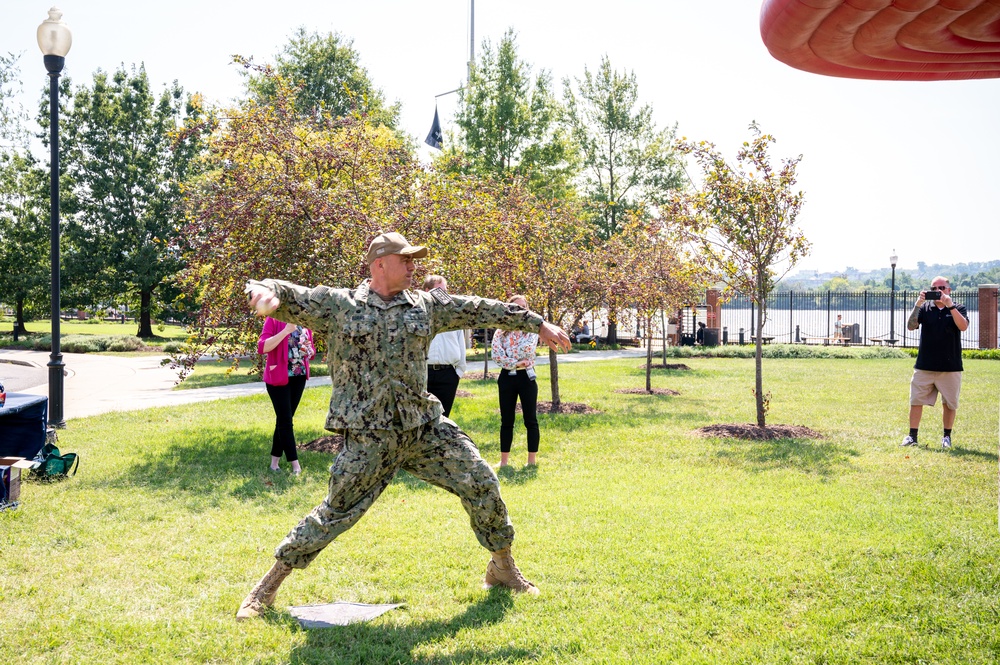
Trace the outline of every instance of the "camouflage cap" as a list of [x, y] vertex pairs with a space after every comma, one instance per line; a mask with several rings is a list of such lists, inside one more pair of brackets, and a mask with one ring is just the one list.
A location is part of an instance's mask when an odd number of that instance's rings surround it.
[[423, 246], [412, 246], [401, 233], [391, 232], [378, 235], [370, 244], [367, 254], [367, 262], [369, 266], [375, 259], [394, 254], [424, 258], [428, 253], [428, 249]]

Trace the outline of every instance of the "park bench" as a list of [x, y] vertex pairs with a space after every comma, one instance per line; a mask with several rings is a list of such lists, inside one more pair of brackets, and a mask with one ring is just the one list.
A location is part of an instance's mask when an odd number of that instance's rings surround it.
[[[762, 344], [769, 344], [774, 338], [773, 336], [761, 336]], [[750, 338], [752, 343], [756, 343], [756, 336], [751, 336]]]

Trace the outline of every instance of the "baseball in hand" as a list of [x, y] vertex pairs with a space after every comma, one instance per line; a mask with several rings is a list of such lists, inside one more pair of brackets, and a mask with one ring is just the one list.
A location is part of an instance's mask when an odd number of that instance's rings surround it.
[[251, 305], [255, 307], [257, 313], [261, 316], [266, 316], [275, 310], [279, 306], [280, 302], [276, 295], [269, 291], [247, 286], [246, 291]]
[[276, 307], [274, 304], [274, 297], [262, 294], [256, 305], [256, 310], [261, 316], [265, 316], [272, 312]]

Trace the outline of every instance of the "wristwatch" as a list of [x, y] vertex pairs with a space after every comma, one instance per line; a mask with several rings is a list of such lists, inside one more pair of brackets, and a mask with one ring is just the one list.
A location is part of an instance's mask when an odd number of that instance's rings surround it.
[[954, 306], [948, 306], [944, 308], [947, 311], [951, 311], [956, 309], [956, 306], [952, 305]]

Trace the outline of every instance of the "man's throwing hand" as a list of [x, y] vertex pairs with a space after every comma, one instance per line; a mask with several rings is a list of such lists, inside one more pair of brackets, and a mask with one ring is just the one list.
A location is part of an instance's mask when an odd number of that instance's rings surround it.
[[561, 328], [547, 322], [543, 322], [540, 327], [538, 334], [539, 340], [546, 344], [551, 349], [555, 351], [568, 351], [571, 347], [571, 342], [566, 332]]
[[280, 300], [273, 291], [259, 284], [248, 282], [244, 291], [248, 294], [249, 304], [251, 308], [256, 310], [257, 315], [262, 317], [267, 316], [276, 310], [280, 304]]

